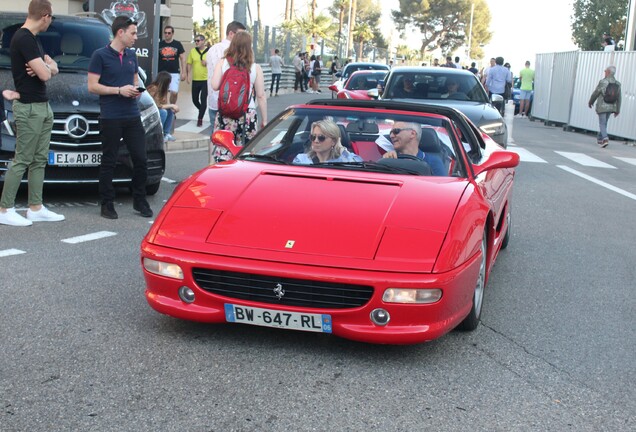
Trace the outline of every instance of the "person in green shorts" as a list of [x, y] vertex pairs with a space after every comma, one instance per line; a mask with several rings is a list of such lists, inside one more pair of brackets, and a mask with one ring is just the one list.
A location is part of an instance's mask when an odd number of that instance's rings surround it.
[[534, 70], [530, 69], [530, 61], [525, 61], [525, 68], [520, 71], [519, 75], [521, 80], [520, 91], [520, 97], [519, 116], [523, 117], [527, 116], [530, 105], [530, 101], [533, 89], [534, 79], [535, 74]]

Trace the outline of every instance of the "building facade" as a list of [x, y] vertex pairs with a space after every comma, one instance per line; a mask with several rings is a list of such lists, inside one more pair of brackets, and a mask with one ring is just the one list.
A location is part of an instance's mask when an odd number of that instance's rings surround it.
[[[193, 24], [193, 0], [161, 0], [161, 27], [169, 24], [175, 28], [175, 38], [183, 43], [187, 51], [193, 46], [192, 42], [193, 36], [192, 32]], [[68, 15], [72, 15], [85, 12], [89, 4], [89, 0], [51, 0], [53, 8], [54, 14]], [[26, 12], [29, 0], [0, 0], [0, 10], [7, 12]], [[121, 0], [112, 0], [112, 2], [123, 1]], [[137, 0], [122, 0], [135, 2]]]

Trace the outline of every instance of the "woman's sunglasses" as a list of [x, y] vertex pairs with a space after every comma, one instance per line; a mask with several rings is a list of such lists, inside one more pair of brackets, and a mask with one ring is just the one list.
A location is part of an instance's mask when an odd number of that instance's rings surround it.
[[323, 142], [325, 141], [327, 137], [324, 135], [317, 135], [311, 134], [310, 137], [311, 142], [317, 140], [322, 143]]

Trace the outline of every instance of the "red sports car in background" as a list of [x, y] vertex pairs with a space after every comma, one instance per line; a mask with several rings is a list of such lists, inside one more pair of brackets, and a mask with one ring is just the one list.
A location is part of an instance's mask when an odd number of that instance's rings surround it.
[[[433, 340], [454, 329], [475, 330], [481, 316], [485, 287], [499, 252], [510, 240], [512, 186], [519, 156], [502, 148], [454, 108], [383, 101], [319, 100], [288, 108], [279, 114], [244, 147], [234, 146], [232, 131], [215, 131], [211, 141], [229, 150], [234, 158], [202, 169], [183, 181], [175, 190], [141, 244], [141, 262], [146, 282], [146, 299], [155, 310], [177, 318], [210, 323], [238, 323], [324, 333], [370, 343], [407, 344]], [[391, 138], [414, 131], [420, 136], [418, 156], [401, 155], [398, 159], [381, 158], [383, 152], [391, 150]], [[324, 144], [329, 152], [337, 148], [341, 156], [323, 162], [316, 156]], [[433, 176], [428, 164], [438, 157], [444, 169]]]
[[351, 75], [342, 88], [339, 88], [337, 82], [328, 87], [338, 99], [351, 99], [370, 100], [374, 98], [367, 94], [369, 89], [377, 89], [379, 81], [384, 80], [389, 71], [364, 70], [355, 72]]

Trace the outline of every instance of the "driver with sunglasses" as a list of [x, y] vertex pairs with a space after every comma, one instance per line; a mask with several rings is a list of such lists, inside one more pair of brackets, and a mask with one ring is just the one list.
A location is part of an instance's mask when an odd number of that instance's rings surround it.
[[446, 175], [444, 165], [439, 156], [431, 154], [425, 154], [419, 147], [419, 143], [421, 139], [421, 127], [418, 123], [399, 122], [395, 122], [394, 126], [390, 131], [389, 137], [394, 149], [388, 151], [383, 155], [383, 159], [390, 159], [405, 158], [416, 159], [425, 162], [429, 165], [433, 175], [438, 176], [442, 176]]

